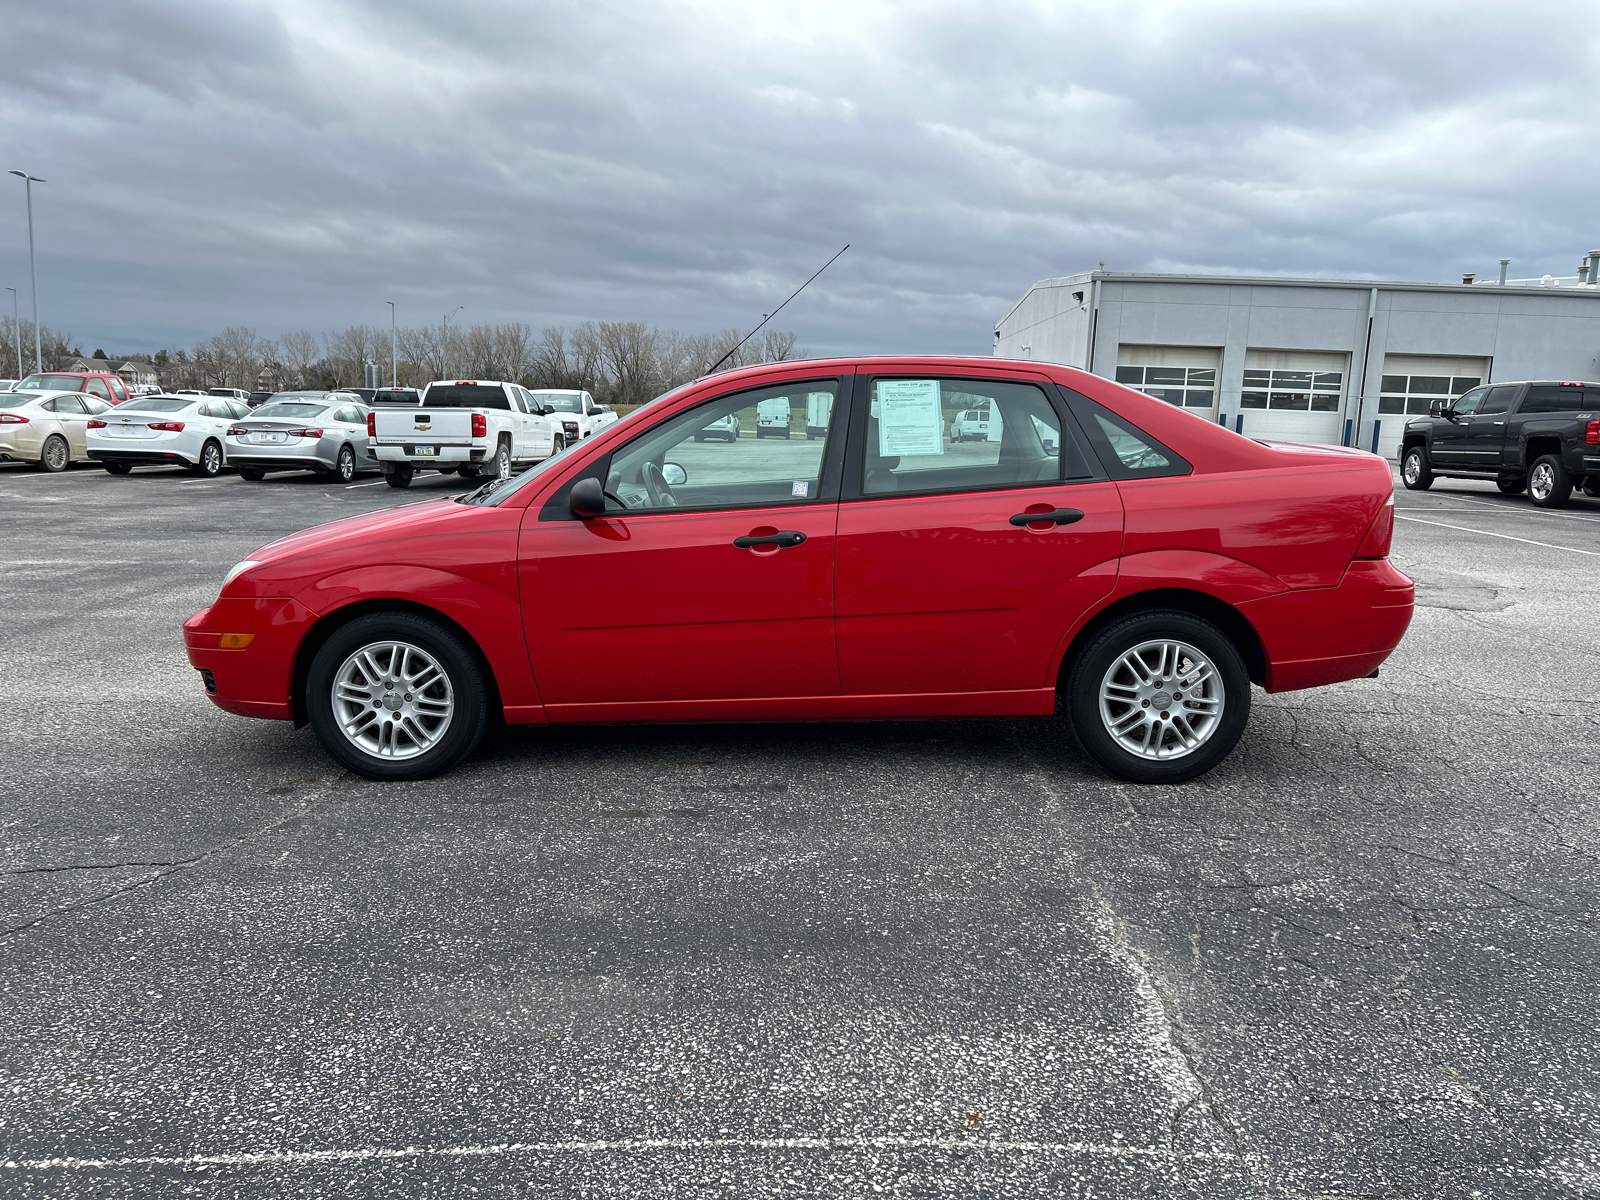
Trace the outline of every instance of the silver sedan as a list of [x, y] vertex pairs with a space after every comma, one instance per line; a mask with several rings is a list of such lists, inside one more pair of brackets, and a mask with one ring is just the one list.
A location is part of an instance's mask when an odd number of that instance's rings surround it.
[[367, 411], [355, 397], [336, 393], [307, 395], [281, 393], [227, 429], [227, 459], [245, 481], [261, 481], [268, 471], [313, 470], [347, 483], [359, 471], [380, 469], [367, 447]]

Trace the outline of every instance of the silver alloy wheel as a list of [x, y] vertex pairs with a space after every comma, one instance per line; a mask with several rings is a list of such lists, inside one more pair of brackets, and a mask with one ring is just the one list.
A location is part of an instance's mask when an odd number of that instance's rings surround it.
[[222, 457], [220, 449], [214, 443], [208, 442], [202, 448], [200, 466], [205, 475], [215, 475], [220, 472], [222, 465]]
[[343, 482], [349, 482], [355, 474], [355, 462], [354, 453], [349, 444], [341, 445], [336, 461], [335, 472], [338, 479]]
[[47, 470], [53, 473], [64, 470], [68, 464], [69, 458], [69, 451], [66, 441], [59, 436], [53, 435], [45, 442], [41, 458]]
[[377, 758], [401, 760], [417, 757], [435, 746], [449, 729], [456, 705], [449, 677], [435, 658], [413, 643], [382, 641], [363, 646], [349, 656], [334, 675], [331, 694], [333, 715], [346, 739], [364, 753]]
[[1413, 485], [1420, 479], [1422, 467], [1421, 451], [1414, 450], [1406, 456], [1403, 469], [1403, 478], [1406, 483]]
[[1541, 462], [1535, 465], [1529, 476], [1527, 487], [1531, 498], [1541, 501], [1549, 498], [1555, 487], [1555, 475], [1552, 466], [1547, 462]]
[[1107, 733], [1123, 749], [1139, 758], [1155, 761], [1173, 760], [1190, 754], [1206, 743], [1219, 726], [1226, 701], [1218, 667], [1205, 655], [1189, 643], [1166, 639], [1141, 642], [1118, 657], [1106, 672], [1099, 691], [1099, 712]]
[[511, 458], [509, 445], [503, 441], [498, 444], [495, 461], [497, 478], [505, 479], [511, 474]]

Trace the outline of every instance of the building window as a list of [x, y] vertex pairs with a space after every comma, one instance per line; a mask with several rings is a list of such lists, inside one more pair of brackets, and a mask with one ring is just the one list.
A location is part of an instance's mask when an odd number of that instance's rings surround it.
[[1116, 367], [1116, 381], [1155, 398], [1162, 399], [1178, 407], [1210, 409], [1215, 403], [1216, 369], [1163, 366], [1121, 366]]
[[1245, 369], [1240, 407], [1247, 409], [1266, 409], [1290, 411], [1332, 413], [1338, 413], [1344, 380], [1343, 371], [1305, 371]]
[[1385, 374], [1381, 378], [1379, 409], [1380, 415], [1426, 415], [1432, 402], [1451, 400], [1480, 385], [1482, 379], [1476, 376], [1418, 375]]

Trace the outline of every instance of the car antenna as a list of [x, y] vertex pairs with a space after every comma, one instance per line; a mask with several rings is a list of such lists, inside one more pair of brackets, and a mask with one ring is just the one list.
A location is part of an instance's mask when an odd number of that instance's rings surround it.
[[851, 245], [847, 244], [801, 285], [781, 304], [769, 314], [764, 315], [763, 320], [720, 359], [704, 375], [714, 374], [721, 365], [731, 357], [757, 332], [788, 303], [844, 253]]

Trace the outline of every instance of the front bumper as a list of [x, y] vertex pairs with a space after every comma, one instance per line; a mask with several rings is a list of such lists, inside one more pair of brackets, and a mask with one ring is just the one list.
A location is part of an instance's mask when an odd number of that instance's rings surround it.
[[[1302, 689], [1369, 676], [1392, 654], [1409, 626], [1414, 608], [1414, 583], [1387, 559], [1351, 561], [1337, 587], [1297, 589], [1242, 603], [1238, 608], [1255, 628], [1261, 640], [1267, 662], [1266, 692], [1278, 692]], [[1326, 652], [1335, 647], [1341, 652], [1331, 655]]]
[[[236, 715], [285, 720], [294, 720], [291, 692], [295, 653], [317, 615], [295, 600], [284, 598], [221, 598], [183, 622], [184, 643], [189, 661], [202, 675], [208, 696], [217, 706]], [[225, 650], [218, 648], [223, 633], [253, 633], [252, 642], [245, 649]]]

